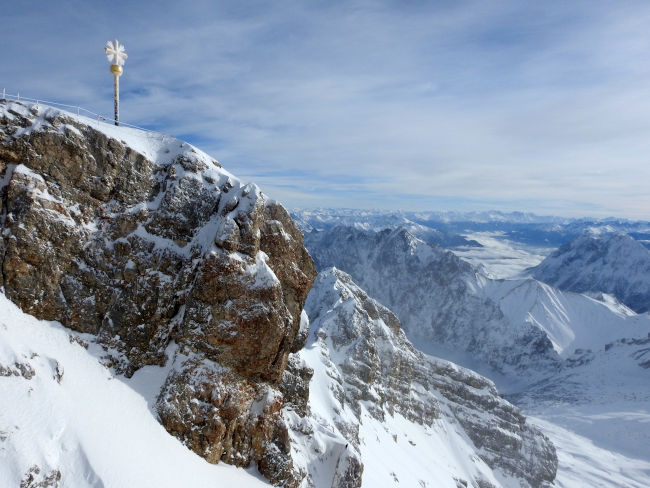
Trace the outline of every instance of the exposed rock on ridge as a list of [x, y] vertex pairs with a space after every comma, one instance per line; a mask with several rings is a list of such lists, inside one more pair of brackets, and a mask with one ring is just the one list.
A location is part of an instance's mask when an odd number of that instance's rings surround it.
[[[498, 371], [508, 371], [517, 374], [527, 368], [551, 368], [557, 365], [559, 358], [546, 334], [533, 323], [526, 321], [514, 323], [504, 312], [497, 301], [486, 290], [492, 282], [472, 266], [449, 251], [422, 241], [403, 229], [367, 232], [347, 227], [336, 227], [327, 231], [306, 233], [305, 242], [319, 269], [335, 266], [350, 274], [357, 283], [373, 297], [385, 304], [400, 318], [406, 333], [417, 346], [428, 352], [430, 347], [442, 345], [452, 352], [462, 352]], [[461, 363], [461, 356], [452, 359]], [[443, 355], [442, 351], [435, 350], [436, 354]]]
[[560, 247], [537, 266], [531, 269], [533, 277], [564, 290], [568, 290], [580, 293], [587, 292], [603, 292], [611, 294], [638, 313], [650, 312], [650, 251], [627, 234], [594, 231], [585, 233]]
[[[319, 274], [307, 300], [306, 309], [311, 321], [311, 331], [307, 346], [299, 355], [315, 370], [310, 396], [311, 420], [289, 417], [295, 445], [305, 444], [305, 452], [323, 452], [323, 445], [329, 446], [323, 455], [308, 460], [305, 468], [313, 478], [336, 480], [345, 469], [356, 472], [356, 481], [345, 486], [380, 486], [393, 485], [397, 479], [409, 486], [427, 486], [434, 478], [445, 484], [456, 479], [457, 486], [550, 486], [555, 476], [557, 460], [553, 446], [541, 432], [528, 424], [518, 409], [499, 397], [492, 382], [468, 370], [418, 352], [406, 338], [395, 315], [360, 289], [348, 275], [336, 269], [328, 269]], [[379, 439], [384, 429], [394, 437], [389, 442], [392, 462], [383, 465], [377, 458], [379, 452], [388, 449]], [[436, 450], [435, 441], [440, 436], [449, 451], [464, 452], [454, 459], [444, 459], [445, 453]], [[397, 467], [407, 459], [418, 456], [430, 459], [431, 466], [411, 465]], [[423, 440], [412, 438], [404, 443], [406, 431], [424, 433]], [[356, 458], [363, 459], [365, 466], [362, 471], [354, 467]], [[425, 476], [426, 469], [432, 469], [435, 475]], [[511, 479], [507, 484], [499, 479]]]
[[73, 329], [97, 335], [98, 340], [114, 352], [109, 360], [117, 370], [129, 375], [144, 365], [166, 363], [165, 351], [172, 341], [177, 344], [173, 371], [160, 395], [158, 407], [163, 426], [212, 463], [222, 459], [241, 466], [255, 461], [272, 481], [290, 486], [299, 482], [292, 477], [287, 436], [280, 414], [282, 396], [277, 389], [291, 352], [300, 349], [305, 334], [299, 336], [302, 307], [316, 272], [302, 242], [302, 236], [284, 208], [264, 196], [255, 185], [243, 185], [208, 156], [178, 140], [102, 124], [45, 107], [0, 100], [0, 175], [2, 223], [2, 285], [8, 298], [39, 319], [56, 320]]

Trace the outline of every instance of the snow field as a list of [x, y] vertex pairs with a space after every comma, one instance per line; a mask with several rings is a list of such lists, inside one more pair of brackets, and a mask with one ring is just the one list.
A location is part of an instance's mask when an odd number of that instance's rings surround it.
[[[600, 447], [587, 436], [580, 435], [555, 423], [553, 417], [543, 417], [529, 417], [530, 421], [541, 429], [552, 441], [556, 446], [559, 464], [555, 483], [558, 488], [646, 488], [650, 485], [650, 461], [631, 458], [614, 451], [608, 450]], [[619, 432], [615, 435], [624, 435], [624, 432]]]
[[114, 376], [110, 370], [100, 364], [96, 355], [102, 349], [91, 345], [88, 351], [71, 337], [89, 341], [92, 337], [75, 334], [57, 323], [40, 321], [23, 313], [0, 294], [0, 364], [6, 368], [17, 363], [27, 365], [35, 372], [31, 379], [14, 375], [0, 377], [0, 486], [17, 487], [32, 467], [37, 465], [39, 472], [34, 479], [40, 480], [60, 472], [61, 488], [177, 487], [184, 486], [207, 487], [253, 487], [270, 486], [256, 474], [227, 465], [211, 465], [187, 449], [159, 424], [149, 407], [161, 381], [163, 368], [153, 367], [144, 368], [131, 380]]

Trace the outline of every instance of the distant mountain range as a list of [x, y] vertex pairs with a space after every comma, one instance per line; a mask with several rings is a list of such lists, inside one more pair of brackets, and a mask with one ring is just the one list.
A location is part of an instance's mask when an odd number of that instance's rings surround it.
[[533, 279], [492, 280], [448, 250], [424, 242], [403, 229], [369, 232], [341, 225], [322, 232], [314, 231], [306, 234], [305, 243], [319, 270], [333, 265], [350, 274], [369, 294], [387, 305], [402, 321], [405, 332], [418, 348], [486, 373], [485, 367], [507, 375], [533, 380], [538, 372], [550, 373], [560, 368], [565, 359], [572, 355], [575, 349], [597, 349], [619, 338], [645, 336], [650, 330], [650, 316], [638, 316], [625, 307], [609, 301], [599, 301], [586, 296], [564, 292]]
[[408, 230], [411, 234], [427, 242], [450, 248], [461, 246], [480, 247], [479, 243], [474, 240], [468, 239], [458, 234], [416, 222], [411, 214], [409, 218], [400, 212], [394, 213], [388, 212], [353, 210], [332, 211], [326, 210], [318, 211], [296, 211], [291, 215], [304, 233], [314, 230], [326, 230], [340, 225], [366, 231], [380, 231], [386, 229], [395, 229], [400, 228]]
[[593, 228], [626, 233], [646, 246], [650, 248], [650, 222], [611, 218], [599, 219], [581, 218], [577, 219], [549, 216], [539, 216], [531, 213], [490, 211], [480, 212], [420, 212], [323, 208], [310, 210], [304, 209], [294, 210], [291, 214], [303, 232], [314, 230], [326, 230], [337, 225], [351, 226], [363, 230], [375, 230], [405, 228], [413, 235], [430, 243], [435, 243], [444, 247], [473, 246], [479, 244], [464, 236], [476, 232], [498, 232], [505, 238], [531, 246], [548, 247], [558, 247], [589, 229]]

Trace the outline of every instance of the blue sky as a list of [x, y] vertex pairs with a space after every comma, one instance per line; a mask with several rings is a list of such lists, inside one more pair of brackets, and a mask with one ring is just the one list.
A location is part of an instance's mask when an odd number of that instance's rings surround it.
[[125, 45], [129, 56], [121, 82], [121, 120], [182, 137], [210, 153], [238, 177], [257, 182], [266, 193], [293, 208], [322, 206], [416, 210], [517, 210], [569, 216], [617, 216], [650, 220], [650, 1], [416, 1], [200, 1], [112, 2], [24, 0], [0, 3], [3, 54], [0, 83], [9, 93], [79, 105], [109, 115], [112, 110], [112, 81], [103, 52], [104, 42], [116, 38]]

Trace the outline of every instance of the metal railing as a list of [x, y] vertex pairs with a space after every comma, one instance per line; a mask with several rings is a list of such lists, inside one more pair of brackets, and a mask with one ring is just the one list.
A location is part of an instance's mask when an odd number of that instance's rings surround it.
[[[76, 110], [76, 115], [81, 116], [85, 116], [102, 122], [113, 123], [114, 119], [91, 111], [79, 106], [76, 106], [48, 100], [24, 97], [17, 93], [15, 95], [6, 93], [6, 89], [3, 87], [0, 100], [11, 100], [33, 102], [37, 105], [40, 103], [58, 108], [61, 107], [65, 111], [74, 114]], [[124, 126], [160, 135], [163, 139], [167, 137], [173, 138], [173, 136], [149, 129], [120, 121], [118, 126]]]

